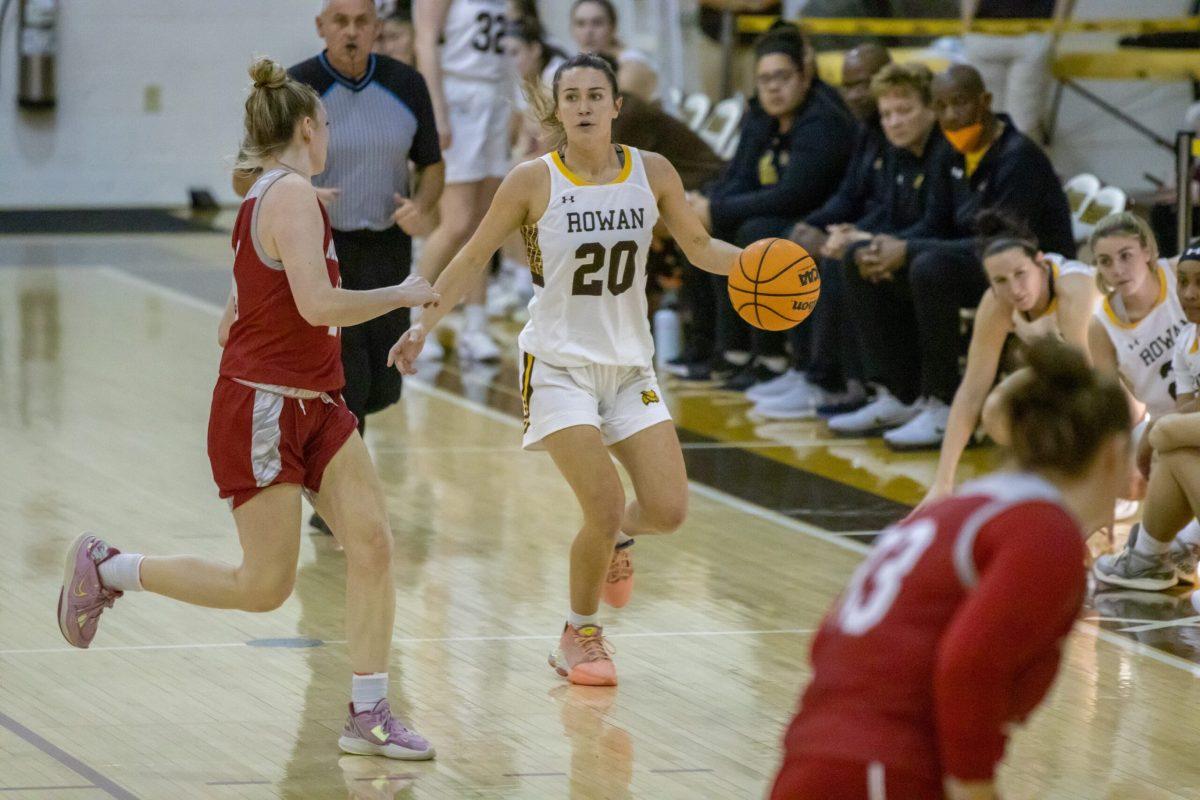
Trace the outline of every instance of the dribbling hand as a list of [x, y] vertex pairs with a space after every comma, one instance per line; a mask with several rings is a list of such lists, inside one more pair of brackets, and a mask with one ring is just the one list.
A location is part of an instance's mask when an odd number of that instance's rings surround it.
[[436, 292], [426, 279], [419, 275], [414, 274], [407, 277], [399, 286], [400, 298], [399, 307], [421, 307], [425, 308], [437, 306], [441, 295]]
[[402, 375], [412, 375], [416, 373], [415, 365], [424, 343], [427, 333], [421, 323], [416, 323], [409, 328], [389, 351], [387, 362], [388, 367], [395, 366]]

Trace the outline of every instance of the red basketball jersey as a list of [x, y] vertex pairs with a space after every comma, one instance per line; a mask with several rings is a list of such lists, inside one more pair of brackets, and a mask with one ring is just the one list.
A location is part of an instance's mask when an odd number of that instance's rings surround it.
[[1086, 583], [1083, 537], [1076, 519], [1060, 504], [1057, 489], [1035, 475], [998, 474], [965, 486], [959, 494], [924, 509], [885, 531], [822, 623], [811, 650], [813, 677], [784, 741], [787, 756], [815, 756], [876, 763], [922, 775], [950, 775], [963, 780], [990, 779], [1004, 750], [1008, 725], [1023, 720], [1043, 698], [1057, 671], [1061, 645], [1081, 609]]
[[[282, 263], [266, 254], [257, 235], [259, 202], [275, 181], [288, 174], [287, 170], [272, 170], [261, 177], [247, 194], [240, 208], [233, 230], [235, 317], [220, 365], [220, 375], [229, 378], [323, 392], [337, 392], [344, 385], [339, 328], [311, 326], [298, 312]], [[339, 266], [333, 243], [331, 227], [326, 210], [320, 206], [324, 229], [325, 262], [331, 286], [340, 286]]]

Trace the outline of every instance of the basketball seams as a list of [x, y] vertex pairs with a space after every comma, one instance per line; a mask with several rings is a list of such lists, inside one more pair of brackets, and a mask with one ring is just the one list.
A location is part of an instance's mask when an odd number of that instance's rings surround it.
[[[765, 288], [779, 288], [768, 284], [784, 279], [780, 285], [789, 285], [799, 282], [788, 275], [792, 270], [810, 280], [818, 266], [813, 258], [788, 240], [778, 237], [772, 237], [754, 242], [740, 253], [728, 281], [728, 292], [731, 302], [739, 316], [761, 330], [782, 331], [801, 323], [808, 317], [820, 294], [819, 271], [816, 286], [806, 285], [795, 291], [761, 291]], [[791, 260], [768, 277], [762, 277], [763, 264], [768, 261], [773, 247], [777, 242], [785, 242], [781, 247], [782, 259], [795, 255], [787, 248], [796, 248], [802, 255]], [[756, 260], [756, 277], [751, 277], [744, 255], [749, 248], [759, 250]], [[789, 300], [807, 306], [803, 309], [790, 307]], [[762, 311], [765, 307], [770, 313], [764, 317]], [[749, 307], [753, 307], [754, 315], [750, 315]], [[795, 312], [799, 316], [789, 316], [789, 312]]]

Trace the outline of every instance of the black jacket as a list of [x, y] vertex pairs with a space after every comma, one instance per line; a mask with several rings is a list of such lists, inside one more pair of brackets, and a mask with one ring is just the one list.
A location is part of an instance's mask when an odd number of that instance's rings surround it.
[[924, 220], [908, 234], [908, 260], [929, 248], [952, 249], [968, 255], [976, 248], [974, 221], [981, 210], [1000, 209], [1029, 225], [1042, 250], [1074, 258], [1076, 251], [1067, 199], [1051, 163], [1041, 148], [1018, 130], [1007, 115], [998, 114], [1005, 129], [984, 155], [973, 174], [967, 177], [964, 157], [951, 148], [933, 176], [938, 182]]
[[922, 222], [936, 184], [930, 173], [942, 165], [951, 148], [936, 126], [931, 129], [921, 156], [890, 145], [876, 123], [863, 127], [848, 169], [837, 192], [819, 209], [806, 217], [805, 222], [820, 228], [837, 223], [853, 223], [861, 230], [873, 233], [891, 233], [903, 236], [913, 227]]
[[[792, 125], [786, 133], [780, 133], [778, 120], [766, 114], [754, 100], [742, 121], [739, 144], [727, 171], [709, 191], [710, 209], [714, 229], [728, 230], [754, 217], [784, 217], [798, 219], [820, 206], [836, 188], [844, 171], [854, 143], [856, 122], [836, 91], [815, 78], [813, 84]], [[778, 180], [766, 184], [760, 180], [760, 163], [768, 158]]]

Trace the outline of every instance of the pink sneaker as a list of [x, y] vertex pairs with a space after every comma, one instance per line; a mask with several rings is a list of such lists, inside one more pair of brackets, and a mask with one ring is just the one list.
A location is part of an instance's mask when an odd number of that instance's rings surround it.
[[105, 608], [110, 608], [124, 592], [105, 588], [100, 581], [98, 565], [121, 552], [92, 534], [85, 532], [79, 536], [67, 551], [63, 583], [58, 604], [58, 618], [60, 630], [69, 644], [81, 648], [88, 648], [95, 635], [99, 618]]
[[617, 686], [615, 666], [611, 657], [611, 647], [603, 637], [601, 626], [589, 625], [576, 629], [568, 623], [564, 628], [558, 649], [550, 654], [549, 663], [559, 674], [574, 684], [593, 686]]
[[631, 556], [633, 540], [629, 540], [625, 546], [616, 548], [613, 554], [602, 590], [601, 599], [608, 605], [615, 608], [621, 608], [628, 604], [632, 594], [634, 581], [634, 570]]
[[426, 760], [434, 758], [435, 750], [425, 739], [393, 717], [387, 699], [382, 699], [371, 710], [355, 713], [352, 702], [349, 707], [350, 713], [338, 743], [343, 752], [361, 755], [378, 755], [401, 760]]

